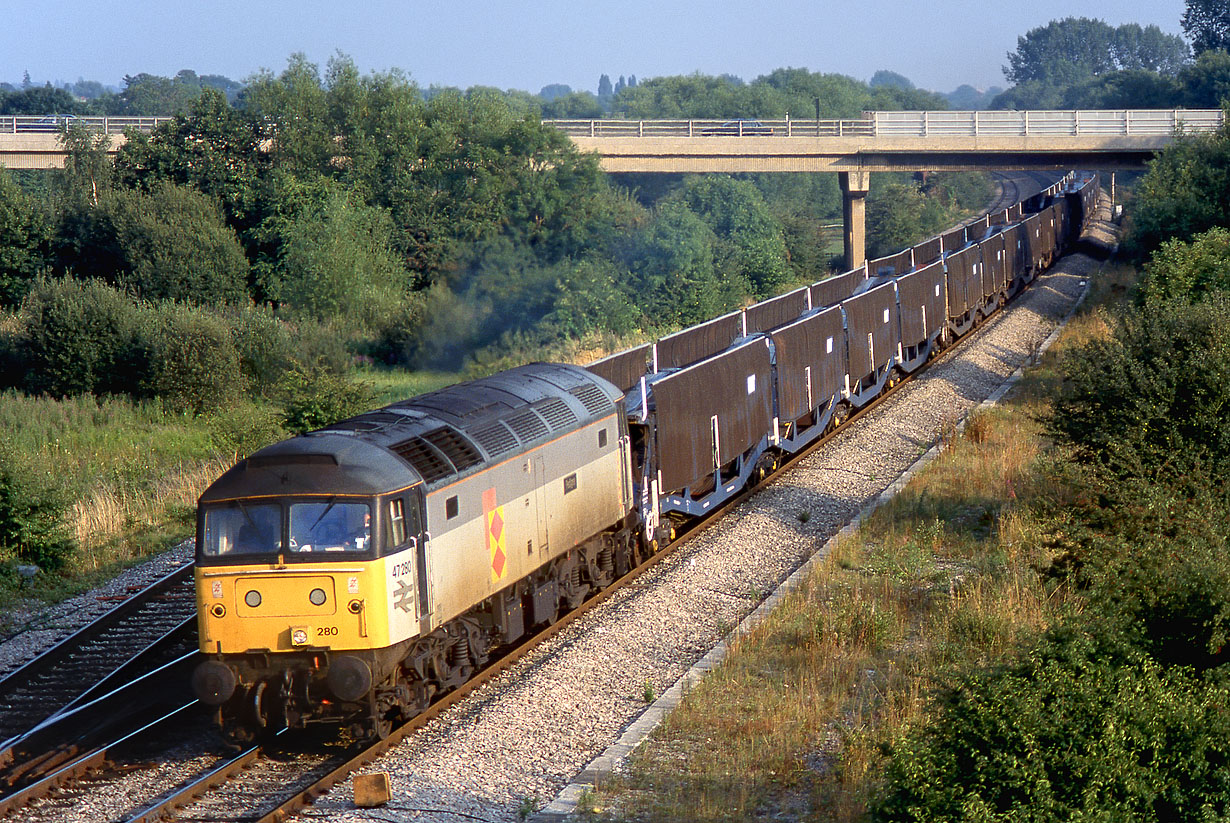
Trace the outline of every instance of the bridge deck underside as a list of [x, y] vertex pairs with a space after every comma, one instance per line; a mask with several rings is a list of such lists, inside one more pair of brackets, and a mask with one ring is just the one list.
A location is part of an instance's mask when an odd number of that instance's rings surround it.
[[945, 140], [897, 138], [847, 140], [758, 137], [698, 139], [658, 138], [572, 138], [580, 150], [600, 154], [602, 168], [609, 172], [738, 172], [947, 171], [1005, 169], [1046, 170], [1080, 168], [1115, 169], [1139, 169], [1170, 140], [1156, 137], [1080, 138], [970, 138]]

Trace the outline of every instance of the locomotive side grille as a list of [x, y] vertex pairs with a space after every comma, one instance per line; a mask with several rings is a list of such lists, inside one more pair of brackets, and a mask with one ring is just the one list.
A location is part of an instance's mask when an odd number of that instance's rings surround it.
[[547, 434], [548, 429], [544, 422], [534, 411], [530, 410], [511, 418], [506, 422], [523, 443], [534, 440]]
[[552, 431], [557, 431], [571, 427], [577, 422], [576, 415], [562, 399], [554, 398], [536, 407], [536, 411], [544, 418]]
[[504, 424], [498, 422], [492, 425], [467, 431], [467, 434], [488, 452], [492, 458], [515, 449], [518, 444], [517, 439]]
[[599, 415], [610, 410], [612, 406], [611, 402], [599, 388], [591, 383], [586, 383], [571, 390], [570, 394], [578, 398], [590, 414]]
[[450, 427], [442, 427], [424, 434], [423, 438], [440, 450], [459, 471], [463, 470], [482, 461], [481, 456], [470, 441], [458, 431]]
[[414, 467], [426, 482], [430, 483], [455, 473], [455, 468], [442, 454], [429, 443], [421, 437], [413, 437], [409, 439], [393, 445], [390, 448]]

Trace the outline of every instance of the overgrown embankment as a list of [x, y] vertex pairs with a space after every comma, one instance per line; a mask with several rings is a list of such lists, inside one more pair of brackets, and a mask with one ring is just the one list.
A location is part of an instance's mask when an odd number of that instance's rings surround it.
[[597, 801], [629, 819], [751, 819], [778, 814], [817, 820], [1208, 819], [1230, 811], [1230, 728], [1221, 709], [1230, 693], [1225, 645], [1230, 616], [1230, 493], [1220, 479], [1230, 467], [1230, 438], [1222, 419], [1230, 400], [1230, 301], [1207, 264], [1230, 248], [1223, 233], [1169, 243], [1137, 290], [1135, 269], [1120, 265], [1101, 275], [1094, 299], [1007, 402], [976, 414], [936, 460], [829, 557], [808, 583], [732, 653], [727, 663], [689, 696], [633, 761], [626, 778]]

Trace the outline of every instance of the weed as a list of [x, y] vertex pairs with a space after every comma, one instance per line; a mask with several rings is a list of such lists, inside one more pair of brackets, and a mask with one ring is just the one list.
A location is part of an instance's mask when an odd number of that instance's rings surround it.
[[806, 510], [800, 510], [796, 515], [796, 517], [801, 524], [805, 524], [809, 521], [811, 516], [810, 511]]
[[642, 685], [642, 700], [647, 704], [652, 704], [657, 698], [657, 697], [654, 685], [650, 679], [646, 678]]
[[519, 820], [525, 821], [539, 809], [541, 805], [539, 798], [535, 795], [522, 797], [518, 806], [517, 815]]

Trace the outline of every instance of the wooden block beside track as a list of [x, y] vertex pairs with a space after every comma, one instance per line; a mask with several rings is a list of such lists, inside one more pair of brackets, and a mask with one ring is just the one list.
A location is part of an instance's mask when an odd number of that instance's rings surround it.
[[391, 791], [389, 775], [385, 771], [367, 774], [355, 775], [353, 779], [354, 800], [356, 807], [367, 808], [382, 806], [391, 800]]

